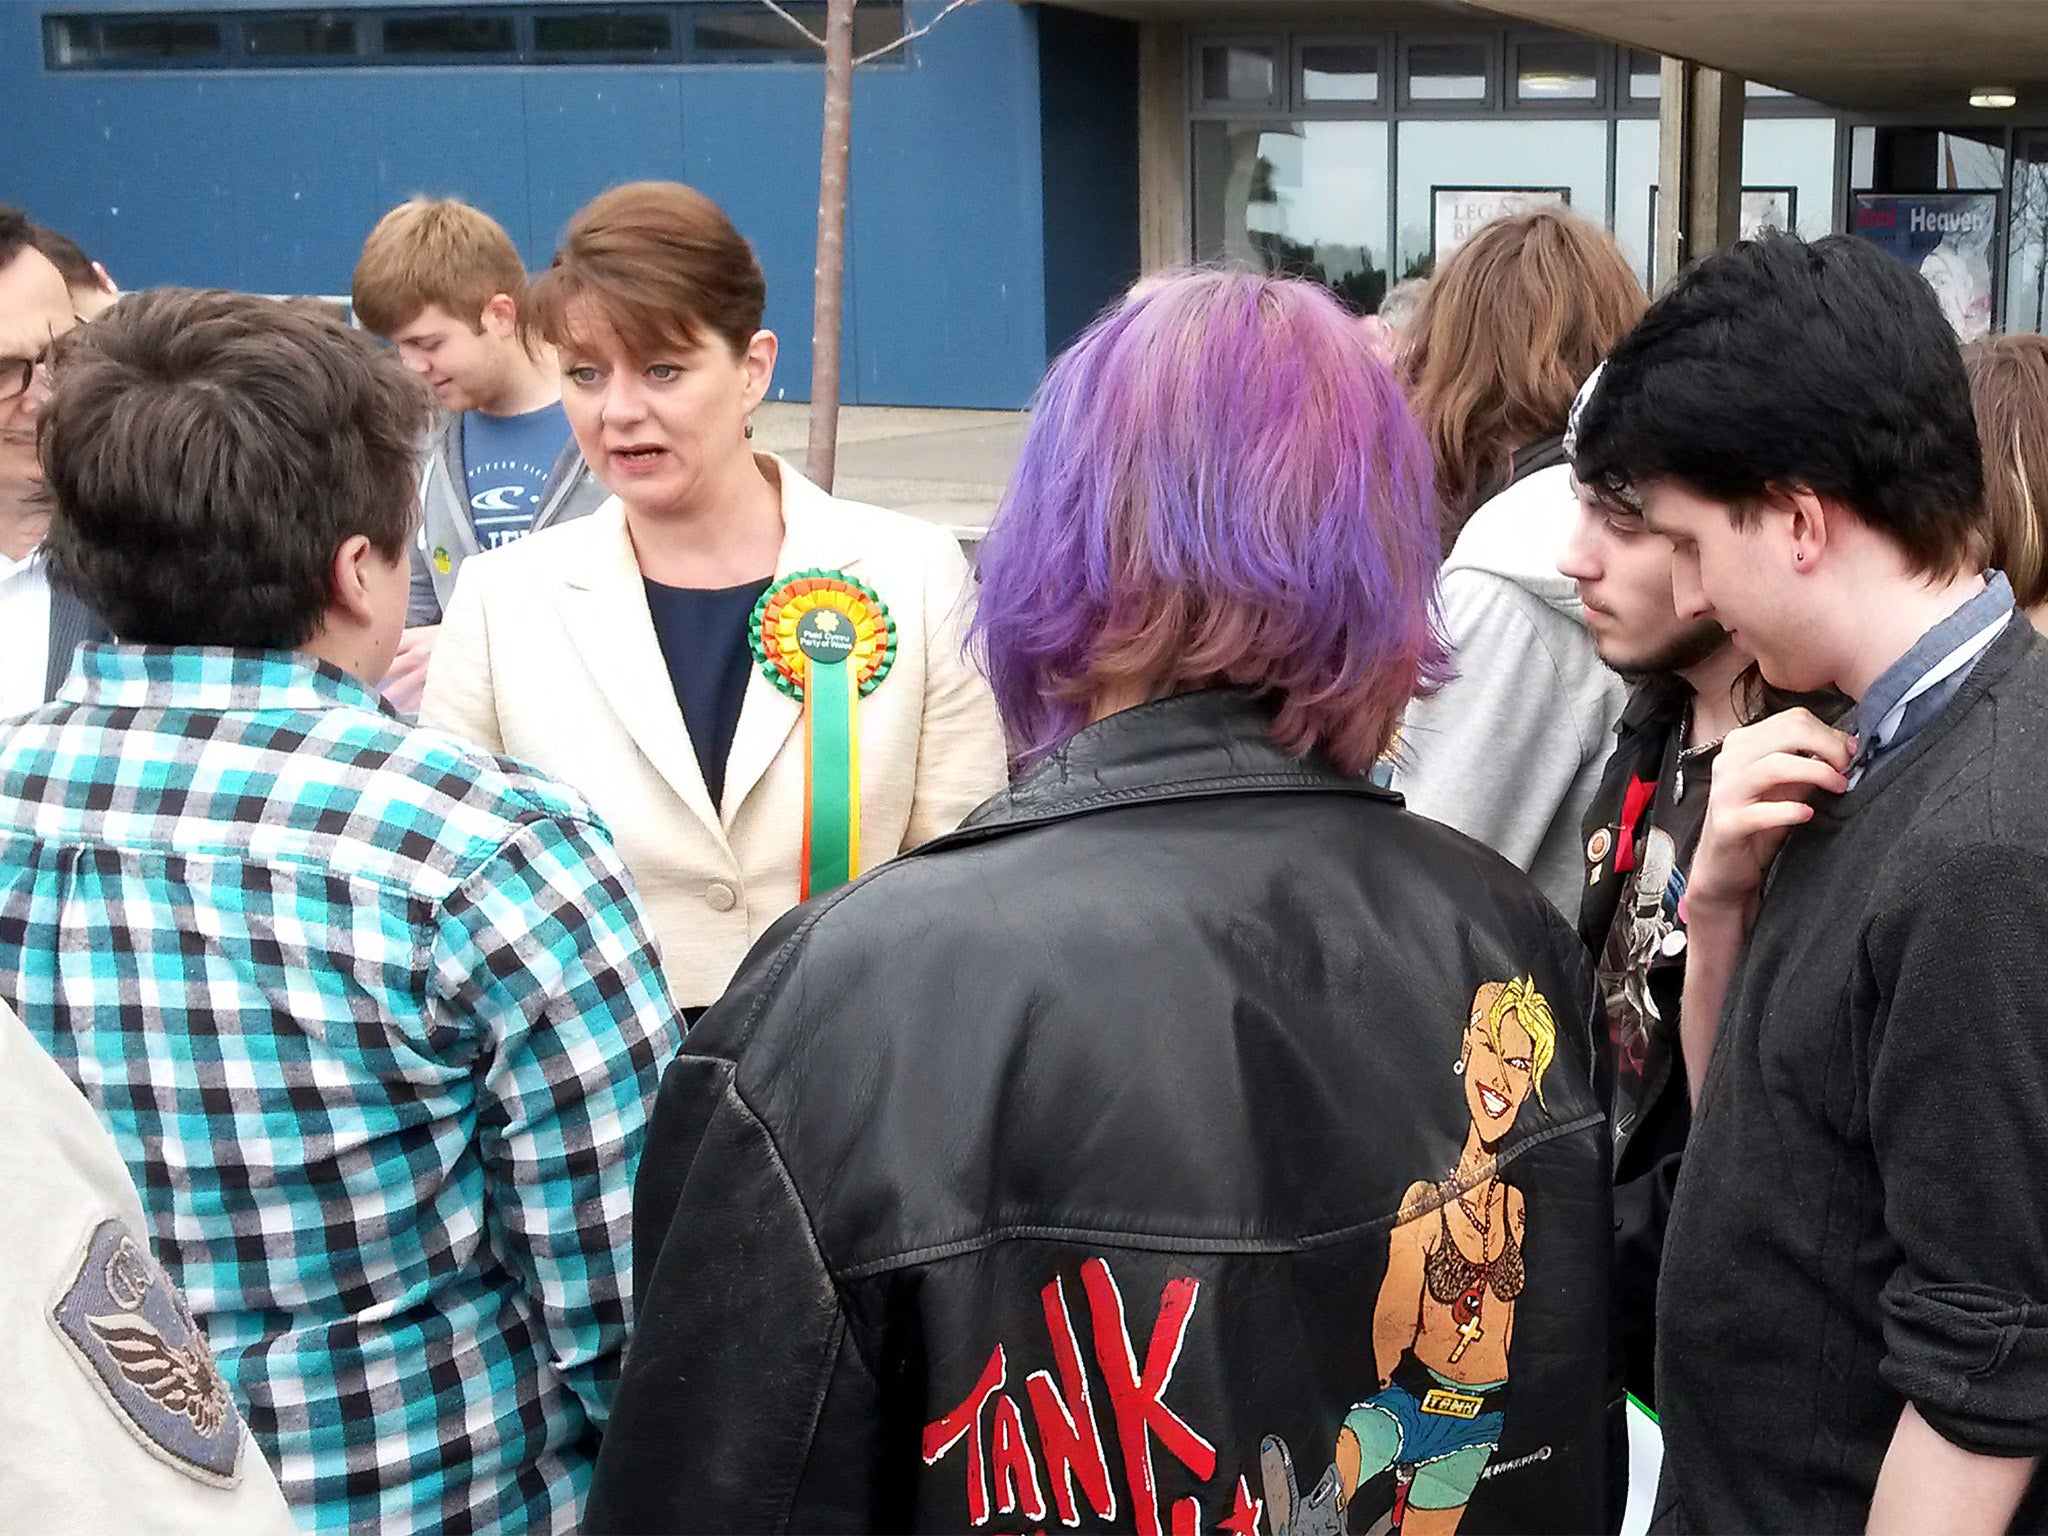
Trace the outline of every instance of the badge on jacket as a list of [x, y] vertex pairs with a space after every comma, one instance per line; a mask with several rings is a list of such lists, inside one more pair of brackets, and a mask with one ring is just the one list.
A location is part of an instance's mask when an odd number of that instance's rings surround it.
[[1598, 882], [1604, 872], [1605, 861], [1613, 848], [1614, 838], [1612, 830], [1606, 827], [1601, 827], [1593, 832], [1589, 838], [1585, 852], [1590, 867], [1589, 884]]
[[108, 1218], [93, 1228], [71, 1281], [50, 1307], [50, 1322], [121, 1422], [152, 1455], [195, 1479], [215, 1486], [232, 1487], [239, 1481], [244, 1425], [210, 1350], [179, 1295], [146, 1246], [120, 1219]]
[[860, 874], [859, 705], [890, 672], [897, 646], [896, 624], [876, 591], [838, 571], [808, 570], [796, 573], [762, 595], [749, 621], [750, 643], [754, 658], [768, 680], [804, 707], [806, 802], [801, 844], [800, 893], [805, 900], [843, 885]]

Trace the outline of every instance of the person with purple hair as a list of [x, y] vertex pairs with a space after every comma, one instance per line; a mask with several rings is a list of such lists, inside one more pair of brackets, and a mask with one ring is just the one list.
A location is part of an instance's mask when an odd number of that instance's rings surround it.
[[[1438, 548], [1428, 446], [1368, 338], [1318, 286], [1239, 273], [1176, 276], [1106, 313], [1049, 371], [1016, 476], [983, 550], [974, 637], [1007, 723], [1018, 776], [959, 829], [784, 917], [693, 1031], [663, 1084], [635, 1196], [637, 1326], [585, 1516], [586, 1531], [963, 1530], [989, 1523], [1330, 1534], [1389, 1510], [1414, 1531], [1611, 1529], [1607, 1135], [1594, 1080], [1594, 990], [1582, 946], [1527, 878], [1477, 843], [1414, 815], [1366, 778], [1408, 698], [1444, 668], [1429, 598]], [[1329, 1466], [1305, 1496], [1294, 1473], [1295, 1449]], [[1517, 1026], [1483, 1015], [1486, 999], [1512, 995]]]

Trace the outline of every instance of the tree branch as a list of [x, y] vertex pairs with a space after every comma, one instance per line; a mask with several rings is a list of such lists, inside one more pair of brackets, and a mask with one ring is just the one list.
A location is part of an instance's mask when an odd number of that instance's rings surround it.
[[[855, 61], [856, 67], [869, 63], [901, 48], [931, 32], [945, 17], [966, 6], [978, 3], [978, 0], [948, 0], [947, 4], [929, 21], [888, 44], [858, 57]], [[773, 0], [762, 0], [772, 6]]]
[[813, 32], [775, 0], [760, 0], [764, 5], [787, 22], [814, 45], [821, 49], [826, 46], [825, 39]]

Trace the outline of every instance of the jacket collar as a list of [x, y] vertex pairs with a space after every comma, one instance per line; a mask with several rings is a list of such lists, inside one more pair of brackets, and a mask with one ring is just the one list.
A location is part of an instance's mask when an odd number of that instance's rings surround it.
[[379, 696], [339, 667], [299, 651], [225, 647], [148, 645], [110, 642], [83, 645], [58, 697], [61, 702], [105, 709], [184, 710], [208, 713], [270, 711], [313, 712], [344, 706], [389, 715], [393, 713]]
[[[563, 579], [568, 589], [564, 610], [571, 636], [618, 718], [679, 797], [721, 840], [749, 792], [757, 785], [801, 717], [801, 706], [756, 671], [750, 676], [727, 762], [723, 808], [711, 804], [653, 627], [622, 503], [611, 496], [590, 515], [590, 534], [565, 555]], [[851, 570], [859, 565], [859, 550], [833, 498], [777, 456], [757, 455], [757, 462], [779, 485], [784, 532], [772, 585], [806, 569]]]
[[1634, 685], [1615, 727], [1615, 734], [1624, 740], [1633, 735], [1653, 734], [1661, 740], [1674, 726], [1683, 721], [1692, 697], [1691, 688], [1675, 675], [1666, 674], [1647, 678]]
[[1271, 740], [1272, 708], [1247, 689], [1225, 688], [1181, 694], [1121, 711], [1086, 727], [970, 815], [957, 832], [923, 846], [932, 849], [975, 841], [1019, 827], [1042, 824], [1113, 806], [1272, 791], [1344, 793], [1401, 804], [1399, 794], [1345, 774], [1318, 753], [1293, 758]]

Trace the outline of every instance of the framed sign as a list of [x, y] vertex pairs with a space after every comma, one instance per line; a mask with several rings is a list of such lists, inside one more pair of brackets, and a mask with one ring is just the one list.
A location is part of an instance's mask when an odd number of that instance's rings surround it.
[[1921, 274], [1934, 290], [1944, 313], [1962, 341], [1972, 341], [1988, 335], [1994, 322], [1996, 272], [1994, 258], [1999, 246], [2001, 203], [1999, 192], [1986, 190], [1915, 193], [1858, 191], [1851, 195], [1850, 232], [1879, 246]]
[[1570, 188], [1432, 186], [1431, 243], [1434, 263], [1439, 264], [1478, 229], [1497, 219], [1541, 207], [1569, 208]]
[[[1798, 189], [1794, 186], [1741, 188], [1738, 239], [1751, 239], [1768, 230], [1797, 233]], [[1653, 183], [1649, 190], [1649, 214], [1645, 250], [1655, 251], [1659, 192], [1659, 186]]]

